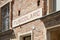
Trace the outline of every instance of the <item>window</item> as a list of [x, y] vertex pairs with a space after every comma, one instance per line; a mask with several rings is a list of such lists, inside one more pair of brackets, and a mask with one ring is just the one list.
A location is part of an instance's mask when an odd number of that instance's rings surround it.
[[55, 5], [56, 3], [56, 11], [59, 11], [60, 9], [60, 0], [56, 0], [55, 3], [56, 1]]
[[47, 40], [60, 40], [60, 27], [55, 27], [57, 28], [48, 29], [47, 32]]
[[52, 12], [59, 11], [60, 9], [60, 0], [48, 0], [49, 10], [50, 14]]
[[31, 40], [31, 36], [32, 35], [23, 37], [23, 40]]
[[5, 5], [1, 8], [2, 18], [2, 31], [5, 31], [9, 29], [9, 3]]
[[31, 40], [31, 34], [29, 33], [30, 34], [21, 35], [19, 39], [22, 40]]
[[33, 40], [33, 32], [31, 31], [23, 33], [18, 33], [18, 39], [21, 40]]
[[56, 0], [53, 0], [53, 11], [56, 11]]

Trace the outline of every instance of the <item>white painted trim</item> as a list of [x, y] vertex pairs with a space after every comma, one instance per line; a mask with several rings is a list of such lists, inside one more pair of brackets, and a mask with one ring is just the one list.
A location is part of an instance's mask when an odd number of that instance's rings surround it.
[[8, 3], [12, 1], [13, 0], [7, 0], [6, 2], [1, 5], [0, 4], [0, 8], [7, 4]]
[[21, 33], [19, 31], [18, 36], [18, 40], [20, 40], [20, 37], [28, 34], [31, 34], [31, 40], [32, 40], [33, 31], [27, 31], [29, 32]]
[[60, 26], [60, 24], [58, 25], [57, 25], [45, 28], [47, 29], [47, 30], [58, 27]]

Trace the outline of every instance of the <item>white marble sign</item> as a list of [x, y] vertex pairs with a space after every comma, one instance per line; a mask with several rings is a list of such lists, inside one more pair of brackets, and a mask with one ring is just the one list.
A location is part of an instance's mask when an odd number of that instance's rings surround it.
[[14, 20], [13, 20], [12, 24], [14, 28], [15, 27], [19, 25], [21, 25], [28, 22], [36, 19], [42, 17], [42, 8], [40, 8], [38, 9], [33, 11], [25, 15]]

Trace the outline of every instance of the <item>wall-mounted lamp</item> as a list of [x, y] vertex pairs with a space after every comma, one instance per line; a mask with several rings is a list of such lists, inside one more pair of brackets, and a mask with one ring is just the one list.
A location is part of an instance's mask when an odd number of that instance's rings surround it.
[[35, 30], [35, 27], [33, 25], [32, 29]]
[[39, 30], [34, 26], [33, 25], [32, 29], [37, 31], [40, 32], [40, 30]]

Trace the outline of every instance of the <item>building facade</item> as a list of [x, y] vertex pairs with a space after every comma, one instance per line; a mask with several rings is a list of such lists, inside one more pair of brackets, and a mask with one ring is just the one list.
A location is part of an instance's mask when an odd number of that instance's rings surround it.
[[56, 5], [55, 6], [56, 1], [60, 1], [58, 0], [53, 1], [55, 0], [0, 0], [0, 40], [59, 40], [60, 38], [59, 39], [60, 35], [59, 37], [60, 33], [60, 30], [59, 32], [60, 28], [59, 25], [60, 27], [60, 18], [59, 20], [60, 14], [60, 10], [56, 8], [60, 6], [55, 7]]

